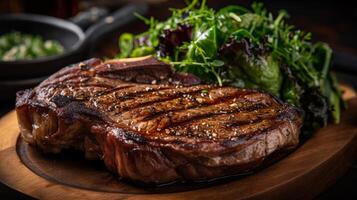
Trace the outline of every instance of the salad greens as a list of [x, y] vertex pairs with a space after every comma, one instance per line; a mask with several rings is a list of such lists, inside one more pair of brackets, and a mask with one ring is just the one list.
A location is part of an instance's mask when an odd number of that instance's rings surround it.
[[21, 32], [11, 32], [0, 36], [0, 59], [4, 61], [25, 60], [54, 55], [62, 53], [64, 49], [59, 42], [51, 40], [44, 41], [40, 36], [20, 33]]
[[297, 29], [293, 26], [286, 23], [288, 15], [286, 11], [280, 11], [276, 17], [265, 9], [262, 3], [253, 3], [251, 10], [236, 5], [228, 6], [217, 11], [207, 7], [204, 1], [193, 0], [185, 9], [172, 9], [172, 16], [165, 21], [159, 22], [152, 17], [148, 19], [138, 15], [150, 28], [145, 32], [137, 35], [128, 33], [122, 34], [119, 39], [120, 52], [118, 58], [135, 57], [147, 55], [154, 55], [163, 61], [170, 63], [178, 71], [192, 73], [196, 75], [206, 82], [222, 85], [229, 85], [266, 91], [288, 103], [302, 108], [305, 112], [303, 132], [308, 135], [318, 128], [326, 125], [329, 120], [339, 123], [340, 119], [340, 112], [344, 105], [336, 78], [329, 71], [331, 63], [332, 50], [326, 43], [318, 42], [314, 44], [311, 40], [311, 33], [307, 33]]

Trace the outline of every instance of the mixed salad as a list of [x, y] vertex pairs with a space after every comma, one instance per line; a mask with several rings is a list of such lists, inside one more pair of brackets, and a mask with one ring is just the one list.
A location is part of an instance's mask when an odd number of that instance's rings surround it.
[[280, 11], [276, 17], [265, 9], [262, 3], [253, 3], [251, 9], [235, 5], [225, 7], [217, 11], [207, 7], [204, 1], [193, 0], [185, 9], [172, 9], [172, 16], [165, 21], [158, 21], [153, 18], [146, 18], [139, 16], [149, 27], [147, 31], [137, 35], [126, 33], [122, 34], [119, 39], [119, 45], [120, 49], [119, 58], [153, 55], [163, 61], [171, 64], [177, 71], [193, 73], [207, 83], [257, 89], [268, 92], [286, 102], [304, 109], [304, 122], [303, 133], [308, 136], [318, 128], [325, 126], [330, 120], [336, 123], [340, 122], [340, 113], [344, 105], [336, 78], [329, 70], [331, 65], [332, 50], [326, 43], [320, 42], [312, 43], [311, 34], [297, 29], [293, 26], [286, 23], [288, 15], [286, 11]]
[[64, 48], [59, 42], [52, 40], [44, 40], [41, 36], [22, 33], [15, 31], [8, 33], [0, 36], [0, 59], [4, 61], [27, 60], [54, 55], [60, 54], [64, 52]]

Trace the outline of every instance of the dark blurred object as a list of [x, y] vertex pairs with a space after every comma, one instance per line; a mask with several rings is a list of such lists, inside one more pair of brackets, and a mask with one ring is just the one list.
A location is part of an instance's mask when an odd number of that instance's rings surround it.
[[357, 58], [356, 54], [351, 53], [342, 51], [335, 51], [334, 54], [334, 61], [333, 70], [346, 73], [357, 76]]
[[48, 1], [24, 0], [0, 0], [0, 13], [29, 13], [47, 15], [62, 18], [67, 18], [71, 17], [75, 15], [79, 12], [79, 0], [52, 0]]
[[79, 12], [79, 8], [78, 6], [79, 0], [59, 0], [41, 1], [25, 0], [21, 0], [24, 4], [24, 11], [30, 13], [34, 13], [39, 14], [48, 15], [60, 18], [67, 18], [75, 15]]
[[78, 13], [75, 17], [70, 18], [70, 22], [71, 21], [76, 24], [80, 27], [85, 30], [86, 29], [100, 19], [108, 15], [109, 13], [108, 9], [100, 7], [91, 7], [86, 11], [82, 11]]
[[0, 12], [3, 13], [18, 13], [23, 12], [23, 5], [21, 0], [2, 0], [4, 1], [0, 1]]

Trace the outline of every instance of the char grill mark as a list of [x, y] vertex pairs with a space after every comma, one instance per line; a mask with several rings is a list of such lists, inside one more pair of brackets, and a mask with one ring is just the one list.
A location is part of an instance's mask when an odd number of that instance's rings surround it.
[[[125, 111], [133, 110], [144, 107], [149, 105], [176, 99], [177, 98], [183, 95], [188, 94], [200, 93], [202, 89], [203, 90], [211, 87], [203, 85], [191, 87], [184, 87], [172, 88], [172, 87], [157, 89], [153, 89], [151, 85], [147, 85], [145, 91], [138, 93], [134, 93], [128, 96], [121, 97], [119, 101], [113, 101], [113, 97], [109, 97], [113, 95], [111, 93], [107, 96], [103, 96], [95, 101], [97, 105], [110, 105], [107, 110], [114, 111], [116, 115], [117, 115]], [[134, 87], [133, 90], [137, 90]], [[102, 108], [105, 109], [105, 107]]]
[[[173, 136], [195, 138], [201, 139], [220, 140], [234, 140], [242, 138], [248, 136], [253, 136], [266, 131], [273, 128], [272, 123], [276, 123], [274, 118], [270, 119], [265, 119], [257, 121], [251, 122], [247, 121], [246, 124], [241, 125], [228, 128], [222, 123], [216, 122], [210, 123], [198, 124], [194, 123], [189, 125], [187, 124], [180, 126], [172, 128], [165, 129], [166, 132]], [[281, 121], [276, 125], [280, 125]]]
[[79, 101], [84, 101], [88, 99], [90, 94], [93, 93], [100, 93], [106, 91], [107, 89], [102, 87], [86, 86], [79, 87], [75, 87], [68, 85], [57, 85], [55, 90], [53, 87], [45, 87], [39, 91], [37, 93], [38, 97], [46, 101], [53, 98], [58, 95], [66, 96], [71, 97]]
[[147, 85], [143, 85], [139, 86], [135, 85], [129, 85], [131, 86], [116, 89], [107, 91], [95, 97], [90, 99], [90, 104], [95, 104], [98, 108], [106, 110], [113, 110], [113, 108], [109, 108], [108, 106], [113, 107], [117, 106], [118, 109], [120, 107], [116, 105], [119, 103], [138, 98], [141, 95], [163, 90], [164, 90], [170, 87], [166, 86], [161, 86], [153, 85], [155, 86]]
[[[138, 123], [137, 127], [145, 127], [145, 125], [150, 128], [150, 131], [155, 130], [160, 130], [169, 128], [182, 125], [183, 124], [191, 123], [192, 121], [201, 120], [207, 120], [214, 116], [231, 114], [237, 112], [241, 112], [247, 110], [251, 110], [254, 108], [263, 107], [263, 105], [257, 107], [256, 105], [252, 106], [243, 106], [243, 104], [239, 105], [235, 108], [230, 108], [228, 109], [224, 108], [221, 110], [217, 110], [217, 108], [220, 108], [224, 103], [217, 104], [211, 105], [207, 107], [202, 107], [194, 108], [186, 110], [182, 110], [175, 112], [170, 112], [166, 114], [159, 116], [154, 119], [147, 121], [143, 121]], [[147, 126], [151, 124], [153, 126]], [[130, 125], [133, 126], [133, 124]]]
[[44, 98], [48, 98], [50, 99], [56, 96], [56, 95], [60, 95], [72, 97], [79, 101], [86, 101], [91, 99], [94, 98], [111, 93], [118, 90], [122, 90], [134, 86], [133, 84], [122, 84], [113, 89], [112, 86], [111, 86], [101, 82], [81, 83], [75, 84], [71, 82], [64, 82], [51, 86], [53, 85], [47, 85], [42, 87], [38, 92], [40, 96], [44, 96]]
[[[131, 84], [127, 85], [123, 85], [125, 84], [122, 85], [114, 88], [110, 88], [100, 93], [93, 95], [92, 98], [101, 98], [99, 97], [103, 96], [116, 92], [127, 89], [134, 87], [135, 87], [135, 86]], [[88, 100], [90, 100], [89, 98]]]
[[[188, 97], [182, 97], [167, 101], [160, 102], [145, 106], [136, 108], [132, 110], [122, 113], [114, 119], [117, 122], [130, 127], [137, 131], [149, 132], [162, 130], [189, 121], [193, 121], [199, 119], [206, 119], [214, 115], [221, 115], [244, 111], [247, 110], [255, 110], [269, 106], [273, 106], [277, 103], [273, 101], [269, 102], [260, 101], [262, 102], [251, 102], [251, 96], [255, 94], [248, 94], [251, 92], [245, 91], [235, 90], [231, 88], [217, 88], [220, 94], [215, 94], [216, 89], [211, 90], [207, 97], [191, 95]], [[200, 97], [200, 101], [196, 99]], [[257, 97], [255, 100], [259, 100]]]
[[40, 86], [42, 87], [47, 86], [51, 86], [59, 84], [68, 83], [76, 84], [77, 83], [82, 83], [88, 81], [94, 81], [96, 80], [91, 78], [93, 78], [95, 74], [87, 72], [78, 71], [78, 72], [71, 74], [73, 73], [66, 74], [63, 76], [58, 77], [54, 79], [48, 79], [41, 83]]
[[[236, 91], [229, 93], [217, 95], [213, 95], [209, 98], [209, 94], [202, 93], [202, 90], [210, 90], [211, 95], [216, 92], [217, 88], [210, 88], [204, 85], [199, 87], [194, 87], [198, 89], [190, 90], [193, 88], [182, 88], [181, 90], [185, 92], [180, 92], [180, 89], [167, 89], [168, 94], [163, 91], [159, 91], [158, 94], [151, 94], [156, 98], [161, 100], [149, 105], [140, 105], [129, 110], [125, 110], [126, 112], [121, 114], [125, 120], [125, 116], [132, 116], [129, 118], [136, 118], [136, 116], [141, 116], [140, 120], [149, 120], [154, 118], [160, 114], [166, 114], [172, 111], [179, 111], [190, 108], [195, 108], [200, 106], [204, 106], [211, 105], [218, 102], [222, 100], [221, 98], [230, 99], [235, 97]], [[145, 98], [150, 99], [150, 97], [143, 96]], [[164, 99], [166, 97], [174, 97], [172, 98]], [[229, 90], [226, 91], [229, 92]]]
[[136, 98], [141, 96], [139, 95], [143, 95], [148, 93], [157, 92], [171, 88], [168, 86], [160, 86], [154, 85], [156, 86], [149, 86], [143, 85], [139, 87], [138, 86], [128, 89], [130, 90], [115, 92], [114, 95], [117, 100], [125, 101], [124, 100], [132, 99]]
[[[262, 127], [269, 126], [265, 128], [277, 126], [279, 125], [270, 122], [276, 122], [276, 119], [280, 116], [276, 112], [280, 113], [285, 110], [279, 110], [279, 108], [264, 108], [257, 110], [249, 111], [249, 108], [247, 111], [235, 112], [228, 114], [216, 115], [212, 115], [205, 118], [201, 118], [193, 121], [189, 123], [182, 123], [172, 127], [168, 127], [164, 130], [171, 135], [179, 136], [183, 137], [187, 136], [191, 137], [208, 138], [213, 139], [217, 138], [222, 139], [232, 139], [244, 135], [253, 135], [258, 130], [262, 130]], [[247, 128], [252, 128], [248, 132]]]

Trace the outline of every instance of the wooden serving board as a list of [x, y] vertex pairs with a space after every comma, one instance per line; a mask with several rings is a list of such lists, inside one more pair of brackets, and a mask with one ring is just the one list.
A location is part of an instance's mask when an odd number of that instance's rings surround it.
[[320, 130], [311, 138], [304, 143], [295, 151], [283, 159], [272, 165], [253, 174], [242, 177], [236, 177], [212, 183], [174, 185], [158, 188], [152, 188], [144, 187], [118, 180], [107, 171], [101, 162], [95, 162], [85, 161], [78, 152], [67, 152], [61, 155], [49, 156], [43, 155], [22, 141], [19, 137], [16, 115], [14, 110], [0, 120], [0, 181], [18, 191], [39, 199], [88, 199], [176, 199], [272, 199], [311, 199], [335, 182], [337, 178], [343, 174], [357, 157], [357, 100], [356, 95], [352, 89], [346, 88], [344, 98], [348, 100], [348, 109], [343, 113], [341, 123], [337, 125], [332, 124]]

